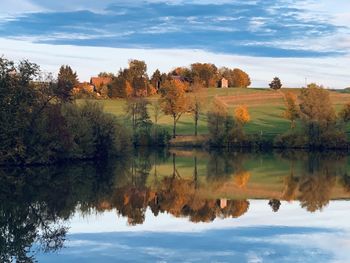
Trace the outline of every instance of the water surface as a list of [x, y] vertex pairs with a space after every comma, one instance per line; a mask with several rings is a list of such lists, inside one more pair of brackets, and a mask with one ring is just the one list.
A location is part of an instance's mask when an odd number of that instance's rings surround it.
[[125, 158], [98, 163], [80, 163], [55, 167], [9, 168], [0, 170], [0, 233], [0, 250], [1, 262], [151, 262], [349, 262], [350, 235], [348, 219], [350, 215], [348, 199], [350, 195], [349, 157], [340, 153], [310, 154], [299, 152], [257, 154], [253, 153], [211, 153], [178, 150], [158, 153], [138, 152]]

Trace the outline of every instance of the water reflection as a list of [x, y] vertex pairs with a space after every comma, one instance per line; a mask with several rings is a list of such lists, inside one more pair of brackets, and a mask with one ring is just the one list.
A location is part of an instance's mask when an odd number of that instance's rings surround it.
[[30, 262], [34, 260], [33, 250], [38, 248], [32, 244], [39, 244], [42, 251], [54, 251], [61, 248], [64, 243], [69, 226], [67, 222], [78, 210], [84, 215], [115, 210], [119, 216], [126, 217], [130, 226], [144, 223], [147, 208], [156, 216], [162, 213], [168, 213], [176, 217], [185, 217], [194, 222], [210, 222], [217, 218], [231, 218], [240, 217], [248, 211], [250, 199], [264, 199], [273, 212], [279, 212], [281, 200], [288, 201], [299, 200], [301, 207], [311, 212], [321, 210], [333, 199], [350, 198], [350, 178], [347, 173], [348, 169], [348, 157], [338, 154], [309, 154], [301, 152], [276, 153], [271, 154], [233, 153], [214, 153], [179, 151], [170, 152], [139, 152], [125, 158], [98, 164], [84, 163], [53, 167], [37, 167], [21, 169], [0, 169], [0, 262]]

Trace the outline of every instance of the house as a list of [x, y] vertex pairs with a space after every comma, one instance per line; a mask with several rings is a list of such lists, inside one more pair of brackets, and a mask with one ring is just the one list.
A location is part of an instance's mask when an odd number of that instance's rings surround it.
[[229, 201], [225, 198], [221, 198], [219, 202], [220, 202], [220, 208], [223, 209], [227, 207], [227, 201]]
[[223, 77], [220, 81], [219, 79], [218, 87], [221, 88], [228, 88], [228, 80], [227, 79]]
[[93, 93], [94, 91], [94, 86], [87, 82], [80, 82], [82, 83], [78, 83], [73, 89], [73, 94], [77, 94], [81, 92], [89, 93]]
[[186, 83], [191, 83], [191, 80], [187, 77], [182, 76], [178, 75], [172, 75], [171, 78], [173, 80], [177, 80], [182, 82], [184, 83], [188, 82]]

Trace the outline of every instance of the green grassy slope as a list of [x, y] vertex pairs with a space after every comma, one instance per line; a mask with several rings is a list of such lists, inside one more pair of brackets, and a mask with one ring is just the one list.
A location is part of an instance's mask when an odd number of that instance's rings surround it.
[[[301, 89], [283, 89], [280, 91], [275, 91], [268, 89], [247, 88], [249, 89], [239, 88], [219, 89], [211, 88], [206, 91], [207, 100], [205, 104], [207, 106], [200, 118], [199, 123], [199, 134], [207, 134], [206, 112], [209, 108], [210, 104], [214, 97], [217, 97], [225, 103], [228, 107], [230, 112], [233, 113], [234, 107], [242, 104], [247, 105], [251, 116], [251, 122], [246, 125], [245, 129], [248, 134], [263, 134], [264, 137], [273, 137], [277, 134], [283, 133], [289, 129], [290, 123], [282, 117], [285, 108], [284, 103], [283, 94], [289, 91], [298, 94]], [[106, 112], [110, 113], [123, 118], [125, 116], [124, 112], [125, 100], [119, 99], [114, 100], [95, 100], [102, 104]], [[180, 119], [177, 126], [177, 133], [180, 135], [191, 135], [194, 131], [194, 127], [192, 115], [188, 114], [184, 114]], [[345, 103], [350, 102], [350, 94], [343, 93], [335, 91], [331, 91], [331, 98], [336, 110], [340, 110]], [[168, 116], [162, 116], [159, 121], [160, 124], [171, 132], [172, 124], [172, 119]], [[147, 98], [151, 101], [155, 100], [160, 97], [158, 96]], [[79, 104], [83, 101], [79, 99]], [[151, 109], [149, 114], [152, 116]]]

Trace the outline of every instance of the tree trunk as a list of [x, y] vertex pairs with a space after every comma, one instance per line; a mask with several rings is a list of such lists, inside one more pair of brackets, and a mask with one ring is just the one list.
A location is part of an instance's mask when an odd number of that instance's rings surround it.
[[198, 113], [195, 113], [195, 136], [197, 136], [198, 132]]
[[198, 178], [197, 163], [197, 156], [195, 156], [194, 159], [194, 177], [195, 185], [195, 189], [197, 189], [198, 185]]
[[176, 136], [176, 116], [173, 116], [173, 138], [177, 137]]

